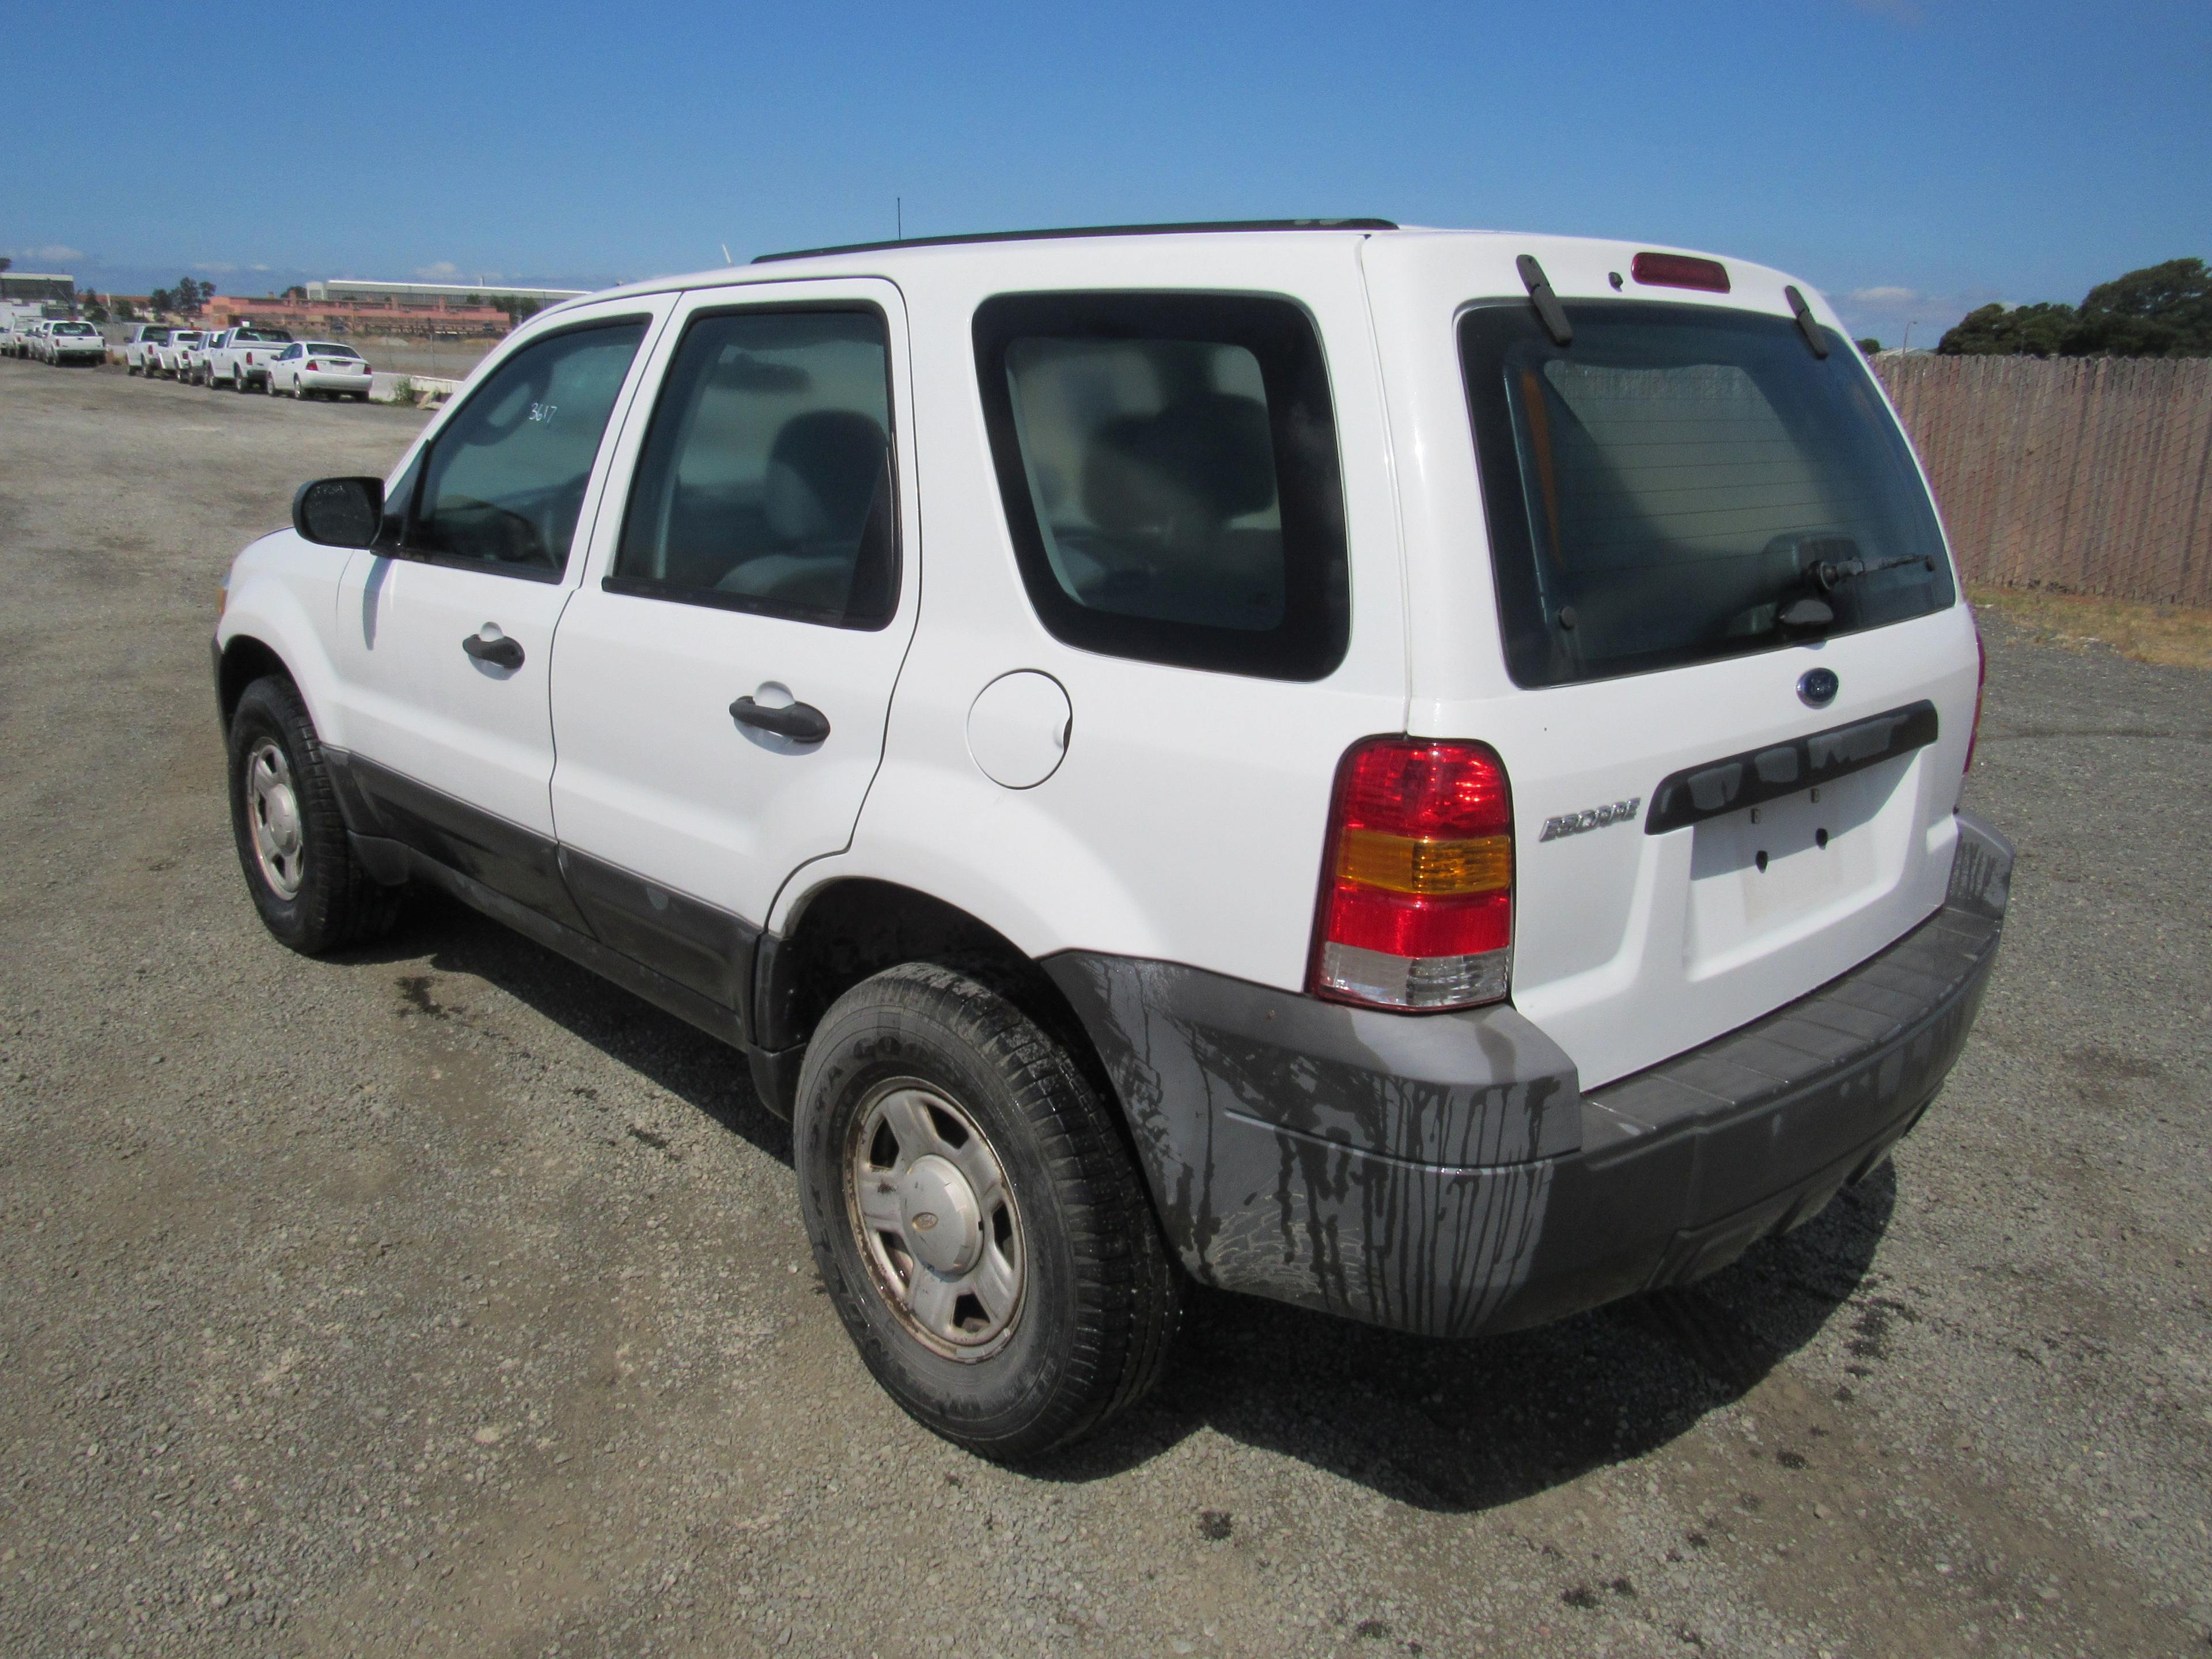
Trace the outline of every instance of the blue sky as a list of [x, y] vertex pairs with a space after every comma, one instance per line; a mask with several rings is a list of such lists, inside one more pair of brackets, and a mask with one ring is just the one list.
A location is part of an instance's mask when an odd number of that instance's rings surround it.
[[[902, 195], [908, 234], [1129, 221], [1362, 214], [1413, 222], [1607, 234], [1701, 246], [1780, 264], [1828, 291], [1856, 325], [1893, 343], [1911, 318], [1916, 344], [1987, 299], [2076, 301], [2091, 283], [2148, 262], [2212, 252], [2212, 9], [2199, 0], [1963, 4], [1949, 0], [1763, 0], [1763, 3], [1251, 4], [707, 6], [684, 0], [497, 10], [459, 3], [189, 10], [118, 0], [13, 35], [0, 64], [0, 107], [8, 111], [0, 253], [127, 292], [189, 270], [249, 293], [310, 276], [447, 274], [582, 285], [720, 264], [720, 255], [890, 235]], [[30, 39], [47, 32], [88, 48], [86, 70], [61, 74]]]

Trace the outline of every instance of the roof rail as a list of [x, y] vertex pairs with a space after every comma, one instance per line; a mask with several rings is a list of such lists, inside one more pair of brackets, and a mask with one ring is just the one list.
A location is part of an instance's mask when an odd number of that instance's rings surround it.
[[1303, 230], [1384, 231], [1399, 229], [1397, 223], [1380, 218], [1356, 217], [1335, 219], [1293, 219], [1181, 222], [1036, 229], [902, 239], [766, 253], [754, 257], [753, 264], [905, 248], [1026, 240], [1166, 234]]

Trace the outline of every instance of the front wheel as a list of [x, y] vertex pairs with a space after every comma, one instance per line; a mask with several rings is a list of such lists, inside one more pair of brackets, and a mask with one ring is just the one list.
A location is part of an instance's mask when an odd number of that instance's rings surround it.
[[266, 927], [283, 944], [305, 954], [318, 954], [374, 938], [387, 931], [397, 913], [397, 892], [376, 884], [353, 854], [314, 725], [293, 684], [273, 675], [253, 682], [242, 695], [231, 720], [228, 749], [231, 813], [237, 851], [251, 896]]
[[1063, 1046], [985, 980], [954, 966], [911, 963], [877, 975], [844, 994], [824, 1016], [806, 1052], [793, 1129], [804, 1216], [823, 1279], [866, 1365], [904, 1409], [931, 1431], [994, 1461], [1028, 1460], [1089, 1433], [1144, 1395], [1161, 1375], [1180, 1319], [1182, 1283], [1105, 1099]]

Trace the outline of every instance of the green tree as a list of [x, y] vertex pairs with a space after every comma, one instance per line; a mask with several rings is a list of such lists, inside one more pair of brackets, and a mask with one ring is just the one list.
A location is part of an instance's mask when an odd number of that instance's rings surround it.
[[2212, 272], [2203, 259], [2179, 258], [2136, 270], [2091, 289], [2081, 303], [2077, 337], [2071, 349], [2075, 353], [2133, 356], [2212, 356]]
[[2009, 308], [1995, 302], [1971, 312], [1942, 337], [1936, 350], [1942, 355], [2029, 355], [2043, 358], [2061, 354], [2078, 317], [2072, 307], [2061, 303], [2041, 303]]
[[3, 272], [12, 268], [12, 258], [6, 257], [0, 257], [0, 272]]
[[1863, 353], [1869, 357], [1881, 352], [1883, 349], [1882, 343], [1877, 337], [1868, 337], [1858, 339], [1856, 343]]
[[2201, 258], [2190, 258], [2140, 269], [2091, 289], [2079, 308], [2052, 301], [2009, 308], [1996, 303], [1972, 311], [1943, 336], [1937, 350], [1944, 355], [1994, 355], [2150, 356], [2212, 356], [2212, 271]]

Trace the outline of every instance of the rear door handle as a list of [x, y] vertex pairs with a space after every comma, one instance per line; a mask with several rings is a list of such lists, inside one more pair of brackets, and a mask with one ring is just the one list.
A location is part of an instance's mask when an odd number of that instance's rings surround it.
[[729, 707], [730, 714], [740, 725], [779, 735], [802, 744], [817, 744], [826, 739], [830, 729], [829, 720], [819, 709], [801, 702], [779, 707], [765, 706], [749, 695], [736, 699]]
[[507, 670], [517, 669], [524, 663], [526, 653], [519, 642], [511, 637], [501, 635], [488, 639], [477, 633], [463, 637], [462, 645], [465, 653], [473, 659]]

